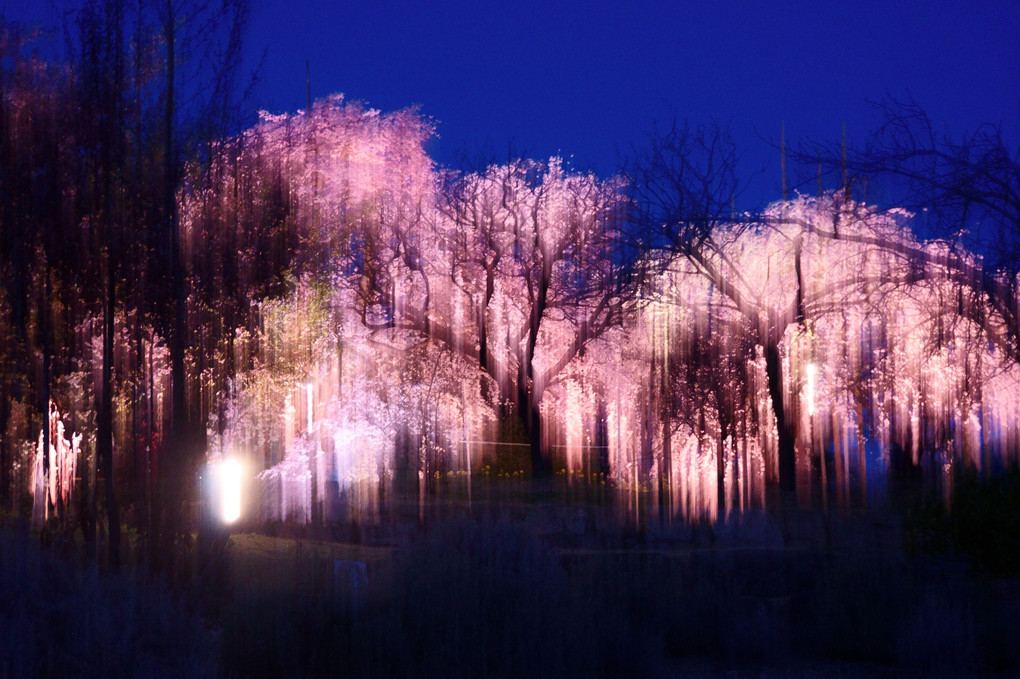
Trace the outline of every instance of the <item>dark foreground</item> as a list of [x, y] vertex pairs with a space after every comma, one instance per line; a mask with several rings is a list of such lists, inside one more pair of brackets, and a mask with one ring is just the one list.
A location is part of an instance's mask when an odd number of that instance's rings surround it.
[[226, 539], [210, 564], [172, 593], [154, 583], [82, 569], [12, 523], [0, 536], [0, 677], [73, 676], [463, 676], [467, 677], [728, 676], [1008, 676], [1020, 672], [1020, 644], [1015, 643], [1014, 622], [1020, 618], [1020, 578], [976, 571], [971, 557], [906, 554], [904, 519], [897, 512], [839, 514], [825, 520], [819, 513], [753, 514], [714, 528], [656, 524], [638, 529], [610, 526], [592, 509], [541, 504], [503, 505], [450, 512], [426, 525], [396, 531], [342, 528], [339, 542], [237, 533]]

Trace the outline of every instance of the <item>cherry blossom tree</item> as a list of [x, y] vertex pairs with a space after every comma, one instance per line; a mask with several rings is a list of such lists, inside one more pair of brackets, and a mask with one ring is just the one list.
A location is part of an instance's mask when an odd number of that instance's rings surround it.
[[500, 400], [513, 405], [528, 437], [533, 471], [539, 474], [551, 471], [547, 442], [543, 440], [541, 404], [547, 388], [590, 341], [622, 321], [625, 296], [616, 256], [619, 239], [617, 230], [623, 204], [618, 184], [600, 181], [592, 175], [572, 175], [555, 158], [547, 163], [520, 160], [463, 178], [450, 193], [447, 212], [454, 217], [451, 239], [456, 262], [450, 273], [461, 288], [468, 291], [469, 304], [476, 327], [479, 366], [500, 385]]
[[[678, 125], [652, 138], [645, 156], [620, 180], [574, 171], [561, 160], [515, 159], [463, 174], [438, 168], [424, 149], [434, 126], [415, 109], [383, 114], [335, 95], [294, 114], [263, 114], [250, 129], [202, 138], [177, 106], [184, 34], [179, 2], [144, 7], [146, 20], [113, 0], [81, 14], [80, 64], [64, 69], [30, 61], [6, 32], [0, 55], [0, 186], [10, 198], [1, 209], [0, 365], [32, 364], [31, 374], [0, 379], [0, 464], [29, 489], [22, 460], [38, 460], [43, 487], [64, 483], [68, 463], [50, 461], [76, 454], [84, 479], [79, 517], [97, 517], [90, 490], [105, 477], [113, 563], [118, 502], [153, 517], [150, 549], [185, 534], [186, 518], [166, 502], [188, 494], [200, 457], [244, 459], [264, 519], [307, 522], [378, 515], [391, 488], [416, 492], [422, 507], [448, 484], [466, 483], [506, 441], [526, 448], [533, 476], [557, 472], [611, 486], [634, 517], [653, 504], [665, 515], [697, 520], [764, 504], [775, 489], [785, 501], [868, 503], [877, 474], [942, 473], [958, 462], [985, 469], [1015, 457], [1020, 439], [1017, 278], [1007, 265], [991, 264], [950, 232], [921, 230], [924, 203], [1002, 225], [1011, 213], [1007, 155], [995, 152], [994, 134], [968, 146], [918, 145], [904, 155], [938, 162], [915, 177], [889, 153], [880, 172], [916, 182], [935, 175], [944, 194], [914, 194], [916, 206], [879, 208], [846, 191], [785, 199], [754, 214], [736, 214], [735, 148], [724, 130]], [[136, 52], [126, 33], [164, 36], [166, 53]], [[42, 424], [52, 399], [79, 445]], [[950, 181], [952, 165], [980, 164], [991, 174], [959, 168], [969, 199]], [[73, 495], [60, 489], [36, 496], [60, 509]], [[87, 103], [71, 126], [71, 89]]]

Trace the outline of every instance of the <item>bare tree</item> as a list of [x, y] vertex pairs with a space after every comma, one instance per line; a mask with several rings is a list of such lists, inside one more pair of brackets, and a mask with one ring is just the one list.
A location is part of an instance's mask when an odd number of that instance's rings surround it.
[[886, 202], [917, 212], [919, 234], [969, 246], [971, 250], [983, 253], [991, 268], [1017, 271], [1020, 266], [1020, 146], [1010, 148], [999, 125], [985, 122], [972, 133], [956, 137], [940, 133], [923, 108], [911, 99], [900, 101], [889, 98], [877, 104], [885, 120], [862, 147], [844, 149], [834, 144], [802, 143], [795, 157], [802, 162], [821, 165], [823, 172], [842, 174], [858, 193], [866, 188], [872, 195], [881, 190]]
[[[740, 228], [721, 231], [723, 225], [739, 226], [734, 209], [735, 198], [741, 187], [736, 177], [737, 151], [731, 135], [720, 126], [696, 127], [674, 121], [666, 131], [653, 130], [646, 147], [638, 152], [628, 172], [636, 206], [636, 217], [631, 226], [631, 237], [646, 248], [664, 248], [687, 260], [697, 273], [707, 278], [747, 322], [747, 333], [764, 351], [769, 392], [778, 435], [778, 482], [784, 492], [792, 494], [795, 488], [795, 428], [787, 416], [779, 346], [790, 322], [804, 319], [800, 295], [784, 310], [764, 305], [729, 257], [724, 243], [718, 240], [724, 233], [734, 235]], [[739, 223], [749, 224], [754, 220], [743, 214]]]
[[[1020, 320], [1017, 304], [1017, 274], [1020, 270], [1020, 146], [1010, 149], [999, 125], [984, 123], [973, 133], [959, 137], [940, 134], [926, 112], [913, 100], [886, 99], [878, 105], [885, 119], [866, 144], [856, 149], [833, 143], [803, 142], [794, 157], [801, 163], [817, 166], [821, 172], [839, 176], [844, 185], [844, 203], [835, 209], [831, 229], [808, 227], [817, 235], [833, 239], [848, 238], [894, 253], [907, 263], [913, 280], [948, 278], [976, 294], [984, 303], [960, 308], [985, 329], [1007, 358], [1020, 361]], [[866, 191], [877, 205], [866, 205], [868, 211], [887, 208], [912, 211], [914, 231], [926, 238], [933, 238], [943, 246], [936, 252], [908, 243], [883, 238], [876, 234], [848, 236], [839, 229], [841, 221], [855, 218], [864, 203], [851, 200], [852, 194]]]

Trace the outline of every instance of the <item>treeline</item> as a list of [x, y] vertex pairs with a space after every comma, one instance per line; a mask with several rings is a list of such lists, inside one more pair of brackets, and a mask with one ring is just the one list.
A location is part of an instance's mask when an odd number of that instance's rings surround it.
[[[52, 426], [43, 426], [51, 403], [71, 432], [82, 432], [79, 491], [71, 508], [51, 494], [35, 499], [63, 526], [71, 513], [79, 519], [90, 552], [97, 548], [97, 532], [105, 533], [109, 561], [115, 565], [120, 555], [120, 507], [128, 508], [130, 522], [150, 538], [145, 551], [153, 561], [170, 558], [172, 542], [182, 529], [176, 516], [189, 495], [186, 469], [194, 468], [200, 448], [200, 404], [185, 397], [196, 385], [191, 357], [177, 206], [187, 163], [202, 153], [205, 141], [224, 135], [232, 106], [240, 34], [247, 12], [243, 3], [207, 4], [187, 1], [128, 3], [118, 0], [84, 2], [56, 33], [4, 22], [0, 27], [0, 224], [3, 280], [0, 397], [0, 491], [5, 511], [23, 509], [36, 457], [27, 445], [42, 430], [41, 450], [50, 450]], [[45, 479], [54, 455], [38, 455]]]
[[[433, 128], [416, 110], [383, 114], [332, 96], [293, 116], [263, 114], [253, 126], [239, 126], [235, 96], [244, 4], [87, 2], [63, 29], [64, 58], [41, 57], [45, 36], [14, 25], [0, 26], [0, 499], [4, 507], [83, 534], [91, 552], [104, 536], [111, 564], [119, 559], [122, 520], [141, 530], [143, 555], [155, 567], [169, 566], [195, 519], [199, 466], [209, 457], [244, 455], [276, 497], [304, 498], [294, 511], [318, 521], [329, 493], [349, 492], [378, 503], [379, 489], [402, 475], [427, 498], [445, 472], [477, 470], [507, 442], [525, 446], [527, 472], [610, 479], [634, 503], [693, 518], [764, 503], [768, 492], [866, 502], [869, 478], [889, 470], [937, 469], [959, 460], [982, 469], [1015, 460], [1019, 438], [1017, 267], [1004, 257], [991, 269], [954, 234], [973, 226], [1020, 233], [1017, 161], [989, 130], [961, 143], [910, 133], [929, 122], [909, 107], [890, 109], [891, 124], [863, 151], [805, 146], [796, 157], [818, 169], [818, 188], [750, 215], [735, 212], [735, 149], [723, 130], [676, 125], [655, 133], [623, 174], [609, 180], [573, 170], [558, 160], [511, 159], [466, 173], [437, 167], [423, 150]], [[939, 232], [917, 235], [915, 212], [879, 209], [860, 200], [864, 178], [910, 188], [905, 197], [937, 209]], [[72, 454], [79, 480], [70, 493], [49, 480], [66, 470]], [[278, 499], [273, 519], [290, 512]], [[822, 187], [823, 169], [838, 177]]]
[[[261, 307], [256, 361], [238, 380], [225, 406], [212, 454], [245, 457], [263, 474], [257, 490], [264, 518], [314, 520], [331, 492], [366, 496], [370, 506], [392, 478], [405, 478], [426, 499], [443, 474], [477, 469], [507, 442], [529, 448], [525, 472], [607, 478], [632, 505], [694, 518], [765, 503], [771, 488], [806, 501], [864, 503], [888, 475], [926, 473], [937, 479], [956, 462], [987, 470], [1015, 459], [1018, 439], [1015, 286], [956, 241], [919, 238], [911, 229], [913, 215], [904, 209], [880, 209], [855, 200], [851, 184], [778, 203], [757, 214], [736, 214], [732, 207], [732, 154], [722, 133], [676, 126], [651, 147], [628, 182], [573, 172], [559, 161], [513, 160], [462, 174], [434, 168], [421, 147], [430, 130], [413, 111], [384, 115], [332, 98], [296, 115], [268, 116], [234, 141], [212, 164], [231, 168], [184, 208], [198, 243], [218, 237], [247, 238], [248, 224], [271, 225], [276, 236], [254, 238], [264, 243], [290, 242], [287, 295]], [[235, 208], [270, 220], [220, 221]]]

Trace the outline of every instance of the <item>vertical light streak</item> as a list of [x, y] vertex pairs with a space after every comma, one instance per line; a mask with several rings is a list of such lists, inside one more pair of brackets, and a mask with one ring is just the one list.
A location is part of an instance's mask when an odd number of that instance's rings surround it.
[[313, 383], [309, 382], [305, 385], [306, 393], [307, 421], [307, 431], [309, 435], [312, 433], [313, 425]]
[[816, 396], [818, 365], [812, 362], [807, 364], [805, 368], [807, 377], [806, 393], [806, 397], [808, 404], [808, 415], [813, 417], [817, 413], [816, 400]]

